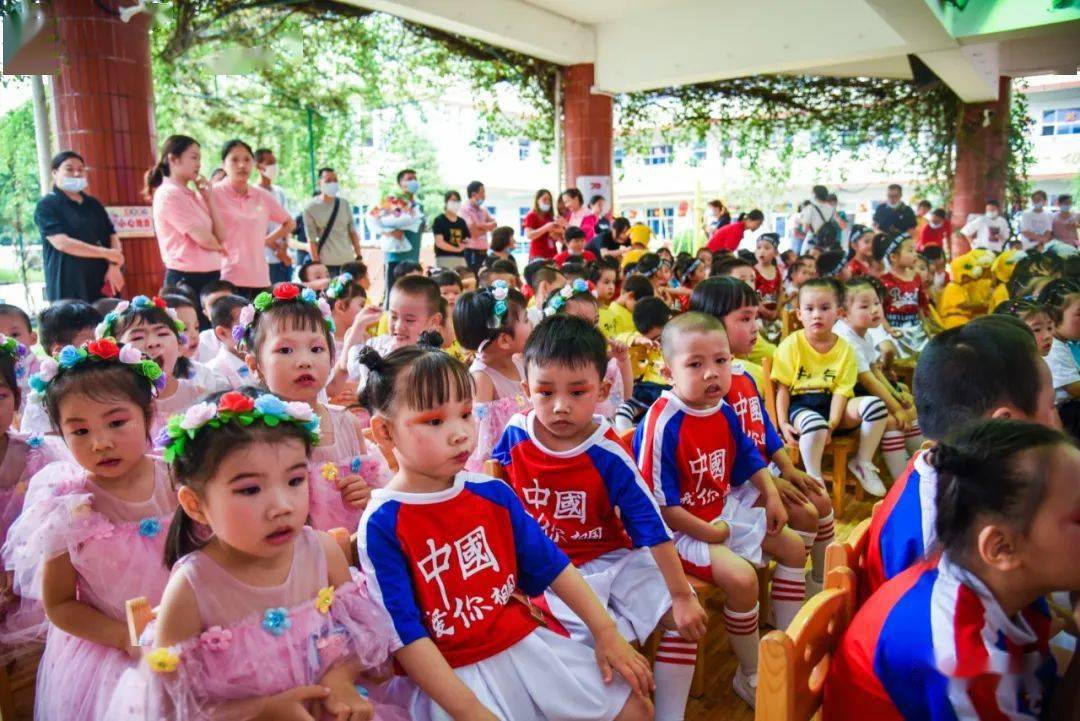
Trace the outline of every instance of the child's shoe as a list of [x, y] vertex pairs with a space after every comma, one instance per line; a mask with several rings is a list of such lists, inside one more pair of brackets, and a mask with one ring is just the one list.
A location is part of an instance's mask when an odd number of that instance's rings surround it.
[[876, 467], [873, 463], [852, 459], [848, 464], [848, 469], [857, 479], [868, 494], [877, 497], [882, 497], [886, 495], [887, 490], [880, 476]]
[[749, 675], [744, 673], [741, 667], [737, 668], [733, 678], [732, 685], [734, 692], [753, 709], [756, 705], [756, 697], [757, 675]]

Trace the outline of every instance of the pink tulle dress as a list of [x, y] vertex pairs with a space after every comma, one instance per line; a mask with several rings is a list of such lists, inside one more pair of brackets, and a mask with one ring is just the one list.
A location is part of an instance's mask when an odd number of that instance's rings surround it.
[[623, 385], [623, 377], [617, 359], [610, 358], [603, 381], [610, 383], [610, 391], [606, 400], [597, 404], [594, 412], [611, 421], [619, 407], [625, 400]]
[[206, 394], [194, 381], [186, 379], [178, 379], [178, 388], [169, 398], [159, 398], [154, 400], [154, 409], [151, 420], [150, 435], [151, 440], [157, 438], [159, 433], [166, 427], [169, 419], [173, 415], [185, 412], [187, 408], [195, 404]]
[[346, 505], [335, 481], [327, 477], [335, 474], [326, 466], [331, 465], [337, 474], [337, 480], [350, 475], [359, 475], [371, 488], [382, 488], [392, 477], [387, 463], [380, 450], [370, 443], [361, 448], [360, 429], [359, 424], [349, 411], [339, 406], [327, 405], [328, 417], [334, 440], [328, 445], [319, 445], [313, 449], [309, 463], [311, 491], [310, 516], [312, 526], [320, 531], [341, 527], [345, 528], [351, 533], [357, 529], [363, 509]]
[[[126, 622], [125, 601], [142, 596], [157, 605], [169, 576], [162, 560], [166, 533], [177, 503], [164, 462], [153, 459], [155, 480], [153, 493], [143, 502], [130, 502], [119, 499], [89, 479], [85, 470], [70, 462], [51, 462], [32, 479], [23, 511], [9, 531], [3, 555], [14, 572], [15, 591], [24, 599], [41, 600], [45, 562], [67, 553], [77, 574], [76, 588], [79, 600], [113, 619]], [[95, 721], [108, 718], [106, 711], [121, 675], [137, 663], [122, 650], [101, 645], [49, 626], [45, 651], [37, 673], [34, 716], [35, 720]]]
[[466, 470], [473, 472], [483, 472], [484, 463], [491, 458], [491, 454], [511, 417], [518, 413], [526, 413], [531, 409], [531, 405], [521, 385], [521, 381], [525, 376], [521, 363], [515, 358], [514, 363], [518, 367], [519, 379], [510, 378], [485, 364], [478, 355], [468, 370], [473, 373], [481, 372], [488, 376], [494, 387], [496, 398], [490, 402], [474, 404], [474, 412], [477, 423], [477, 447], [465, 465]]
[[[325, 552], [317, 532], [306, 526], [295, 542], [292, 566], [286, 581], [278, 586], [254, 587], [241, 582], [202, 551], [195, 551], [177, 562], [172, 573], [181, 575], [194, 590], [204, 632], [171, 648], [178, 658], [175, 670], [152, 673], [147, 713], [142, 718], [195, 720], [244, 718], [245, 705], [230, 707], [223, 704], [270, 696], [299, 686], [317, 683], [334, 664], [355, 658], [363, 668], [387, 675], [391, 647], [390, 620], [381, 606], [370, 599], [362, 576], [334, 589], [330, 588]], [[408, 718], [397, 707], [374, 701], [377, 720], [388, 721]], [[360, 679], [359, 684], [366, 689], [372, 684]]]

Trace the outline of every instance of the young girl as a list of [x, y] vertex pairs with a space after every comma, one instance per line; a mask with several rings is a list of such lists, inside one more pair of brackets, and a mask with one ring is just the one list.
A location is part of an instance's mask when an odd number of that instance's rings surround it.
[[524, 373], [519, 356], [531, 330], [527, 317], [525, 297], [502, 281], [496, 281], [491, 287], [464, 294], [458, 298], [453, 314], [454, 329], [459, 342], [465, 348], [475, 352], [475, 358], [469, 369], [475, 384], [476, 413], [479, 429], [476, 452], [467, 465], [470, 470], [481, 470], [511, 417], [516, 413], [525, 412], [531, 407], [522, 386]]
[[885, 376], [878, 361], [878, 352], [871, 338], [871, 331], [881, 325], [884, 315], [880, 297], [870, 277], [864, 277], [850, 282], [845, 286], [844, 317], [835, 323], [834, 332], [849, 343], [854, 350], [858, 376], [855, 392], [878, 397], [890, 412], [881, 445], [883, 459], [894, 481], [901, 477], [911, 455], [921, 446], [923, 439], [917, 420], [913, 399], [910, 394], [896, 389]]
[[697, 258], [687, 256], [676, 263], [675, 275], [679, 284], [678, 288], [671, 289], [679, 303], [681, 310], [685, 311], [689, 303], [689, 298], [694, 288], [709, 276], [710, 268]]
[[187, 378], [190, 371], [189, 360], [180, 353], [185, 326], [170, 311], [161, 297], [134, 296], [130, 303], [121, 302], [114, 311], [107, 314], [96, 330], [97, 339], [113, 338], [121, 344], [130, 344], [153, 360], [164, 372], [165, 384], [156, 397], [152, 416], [149, 423], [150, 437], [155, 438], [164, 427], [169, 416], [190, 406], [207, 391]]
[[835, 431], [859, 428], [859, 448], [847, 466], [869, 494], [880, 497], [886, 490], [872, 461], [886, 426], [889, 411], [881, 400], [873, 396], [854, 397], [857, 369], [854, 351], [848, 342], [837, 336], [833, 330], [843, 299], [843, 289], [832, 279], [812, 279], [803, 284], [798, 296], [798, 315], [803, 327], [785, 338], [775, 353], [772, 377], [780, 383], [777, 392], [777, 413], [782, 434], [787, 442], [799, 445], [804, 467], [809, 475], [822, 482], [821, 465], [825, 447]]
[[46, 359], [31, 382], [35, 392], [42, 393], [53, 427], [61, 434], [75, 462], [52, 462], [31, 479], [23, 511], [9, 530], [4, 552], [5, 565], [14, 572], [14, 591], [27, 602], [41, 602], [49, 621], [45, 654], [38, 669], [35, 697], [35, 719], [103, 720], [120, 675], [136, 664], [137, 651], [130, 647], [125, 614], [126, 600], [145, 596], [153, 606], [159, 602], [169, 573], [162, 563], [166, 525], [177, 505], [164, 462], [146, 454], [153, 393], [162, 389], [164, 377], [158, 365], [132, 345], [118, 347], [111, 337], [61, 349], [54, 360]]
[[1072, 717], [1066, 709], [1075, 710], [1078, 664], [1074, 655], [1070, 673], [1058, 684], [1055, 661], [1050, 652], [1051, 616], [1044, 597], [1056, 591], [1080, 592], [1080, 566], [1074, 557], [1080, 544], [1080, 495], [1076, 481], [1080, 476], [1080, 452], [1064, 434], [1044, 426], [1012, 420], [985, 420], [966, 428], [932, 452], [931, 462], [938, 475], [936, 502], [936, 536], [941, 552], [911, 567], [879, 588], [855, 615], [829, 668], [823, 707], [825, 721], [877, 718], [1028, 719]]
[[1039, 353], [1045, 359], [1051, 350], [1054, 339], [1054, 322], [1050, 311], [1044, 306], [1025, 300], [1005, 300], [992, 311], [996, 314], [1010, 315], [1019, 318], [1028, 326], [1034, 336]]
[[[375, 492], [358, 531], [361, 564], [374, 596], [392, 616], [395, 659], [409, 676], [393, 681], [395, 697], [406, 699], [413, 720], [446, 719], [537, 721], [544, 719], [651, 719], [647, 697], [653, 682], [645, 660], [626, 643], [576, 569], [521, 506], [514, 491], [500, 481], [461, 471], [474, 448], [476, 431], [472, 413], [472, 378], [464, 366], [436, 348], [421, 345], [400, 349], [385, 358], [368, 348], [360, 356], [370, 370], [366, 392], [374, 410], [373, 431], [381, 446], [392, 448], [400, 469], [387, 487]], [[542, 627], [519, 592], [532, 598], [550, 588], [582, 619], [596, 641], [593, 649]]]
[[[609, 360], [603, 381], [609, 385], [610, 390], [606, 399], [597, 404], [595, 412], [610, 421], [624, 400], [632, 396], [633, 388], [633, 374], [628, 346], [615, 340], [608, 340]], [[568, 315], [576, 316], [599, 328], [600, 319], [597, 299], [590, 292], [575, 292], [559, 309]]]
[[323, 294], [330, 306], [332, 316], [334, 323], [334, 334], [333, 338], [336, 357], [341, 357], [344, 339], [347, 332], [351, 327], [358, 314], [365, 306], [367, 302], [367, 293], [363, 286], [353, 282], [353, 276], [347, 271], [332, 280]]
[[617, 262], [609, 263], [602, 260], [594, 266], [590, 279], [594, 287], [601, 317], [606, 314], [618, 295], [619, 287], [619, 268]]
[[334, 367], [333, 332], [334, 324], [326, 301], [318, 299], [313, 291], [288, 283], [279, 283], [271, 293], [262, 292], [242, 311], [236, 334], [247, 353], [247, 361], [252, 374], [272, 393], [288, 402], [305, 404], [319, 418], [322, 430], [320, 440], [311, 452], [310, 475], [310, 505], [311, 525], [321, 531], [338, 527], [355, 528], [371, 488], [383, 485], [389, 477], [389, 470], [380, 451], [368, 452], [359, 421], [346, 408], [323, 404], [318, 398]]
[[1046, 358], [1051, 370], [1055, 392], [1055, 400], [1065, 428], [1075, 438], [1080, 438], [1080, 363], [1076, 360], [1080, 352], [1080, 284], [1074, 279], [1056, 279], [1047, 284], [1038, 297], [1054, 318], [1054, 332], [1051, 346]]
[[[304, 526], [308, 513], [309, 455], [319, 440], [319, 421], [310, 406], [249, 388], [210, 397], [170, 420], [165, 456], [173, 467], [180, 503], [169, 529], [165, 563], [173, 568], [153, 630], [155, 650], [146, 657], [155, 678], [147, 718], [190, 719], [231, 718], [310, 718], [308, 704], [317, 704], [316, 718], [372, 719], [372, 705], [354, 686], [363, 670], [382, 665], [390, 651], [387, 616], [368, 596], [362, 578], [353, 576], [338, 544], [326, 534]], [[399, 709], [379, 707], [375, 719], [405, 718]]]
[[[198, 361], [200, 339], [198, 313], [195, 303], [186, 296], [178, 294], [165, 294], [163, 298], [168, 309], [174, 312], [177, 320], [183, 323], [185, 330], [180, 337], [186, 342], [180, 345], [180, 354], [174, 372], [182, 379], [190, 380], [199, 388], [205, 392], [224, 390], [229, 387], [229, 381], [205, 364]], [[184, 375], [178, 374], [182, 370], [186, 371]]]
[[874, 256], [874, 241], [875, 235], [873, 230], [861, 225], [855, 225], [852, 230], [847, 268], [852, 278], [868, 275], [879, 277], [883, 271], [882, 264]]
[[928, 340], [924, 325], [925, 312], [929, 305], [929, 300], [922, 282], [914, 267], [917, 257], [912, 239], [904, 233], [890, 236], [880, 235], [875, 238], [874, 254], [876, 258], [888, 260], [889, 271], [881, 275], [880, 279], [886, 290], [884, 302], [885, 322], [889, 329], [901, 357], [907, 358], [916, 357]]
[[764, 321], [772, 321], [778, 318], [778, 311], [781, 293], [782, 277], [777, 264], [779, 237], [776, 233], [764, 233], [758, 237], [755, 254], [756, 262], [754, 267], [755, 277], [754, 288], [761, 299], [760, 316]]

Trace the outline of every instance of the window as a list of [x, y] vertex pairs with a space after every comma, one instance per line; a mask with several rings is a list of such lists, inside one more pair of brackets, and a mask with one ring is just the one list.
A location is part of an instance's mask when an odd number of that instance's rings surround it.
[[372, 235], [371, 230], [366, 221], [370, 210], [370, 206], [366, 204], [362, 204], [354, 207], [354, 220], [362, 242], [372, 240]]
[[482, 157], [486, 157], [490, 158], [494, 154], [495, 144], [495, 137], [493, 133], [489, 132], [487, 133], [482, 133], [478, 135], [476, 143]]
[[531, 156], [531, 140], [522, 138], [518, 142], [518, 151], [519, 161], [525, 161]]
[[673, 146], [669, 144], [652, 146], [644, 159], [644, 165], [658, 165], [669, 164], [673, 162]]
[[674, 207], [666, 207], [664, 208], [648, 208], [646, 211], [646, 218], [647, 224], [653, 234], [663, 239], [671, 239], [674, 235]]
[[707, 150], [706, 142], [702, 141], [698, 141], [693, 144], [689, 163], [695, 167], [706, 160]]
[[615, 168], [623, 168], [625, 157], [625, 150], [621, 146], [617, 146], [614, 150], [613, 161]]
[[1068, 108], [1044, 111], [1042, 115], [1042, 122], [1041, 135], [1045, 136], [1058, 135], [1080, 135], [1080, 107]]
[[527, 214], [531, 211], [531, 207], [526, 206], [524, 207], [519, 207], [519, 223], [518, 228], [519, 232], [518, 234], [520, 238], [525, 239], [525, 233], [524, 220]]

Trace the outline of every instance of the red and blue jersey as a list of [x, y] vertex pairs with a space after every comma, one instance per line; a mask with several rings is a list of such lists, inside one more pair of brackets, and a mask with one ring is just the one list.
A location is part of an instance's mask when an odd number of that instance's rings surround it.
[[1009, 618], [980, 580], [945, 557], [920, 562], [887, 583], [857, 612], [834, 657], [826, 683], [823, 716], [825, 721], [856, 721], [931, 720], [936, 721], [1037, 719], [1056, 679], [1056, 666], [1048, 647], [1051, 617], [1042, 599]]
[[773, 454], [784, 447], [784, 443], [765, 410], [765, 404], [751, 375], [736, 362], [732, 363], [731, 388], [724, 399], [732, 407], [739, 419], [742, 431], [754, 441], [767, 464], [771, 460]]
[[700, 519], [711, 522], [720, 516], [731, 487], [740, 485], [766, 466], [755, 442], [743, 432], [738, 416], [726, 401], [711, 409], [701, 410], [688, 407], [672, 391], [664, 391], [647, 412], [634, 437], [634, 447], [643, 476], [652, 484], [656, 498], [661, 506], [681, 506]]
[[527, 416], [518, 414], [511, 418], [492, 454], [493, 458], [503, 465], [526, 510], [532, 515], [548, 535], [570, 558], [575, 565], [581, 565], [613, 550], [634, 547], [650, 547], [671, 540], [650, 487], [646, 484], [632, 458], [609, 423], [597, 415], [597, 431], [575, 448], [560, 453], [542, 445], [533, 431], [537, 422], [534, 411]]
[[928, 451], [922, 450], [913, 456], [904, 472], [887, 493], [880, 508], [875, 512], [871, 521], [865, 575], [860, 584], [864, 597], [923, 558], [931, 551], [935, 541], [936, 497], [937, 475], [928, 460]]
[[468, 665], [502, 652], [532, 632], [538, 625], [529, 608], [512, 596], [519, 589], [530, 597], [540, 595], [570, 562], [522, 507], [512, 489], [504, 483], [483, 475], [459, 472], [450, 488], [434, 493], [410, 493], [376, 488], [361, 520], [357, 537], [361, 562], [372, 596], [388, 611], [396, 639], [402, 646], [429, 637], [452, 667]]

